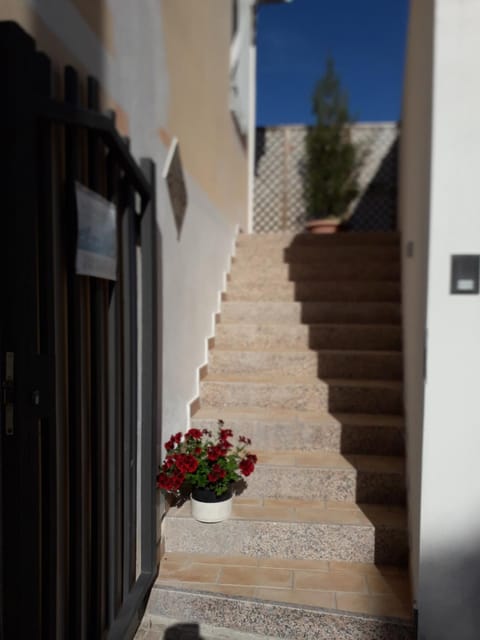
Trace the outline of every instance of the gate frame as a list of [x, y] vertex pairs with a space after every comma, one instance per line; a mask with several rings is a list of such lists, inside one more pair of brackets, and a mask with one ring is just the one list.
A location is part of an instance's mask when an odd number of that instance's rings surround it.
[[[1, 193], [4, 209], [0, 238], [2, 266], [0, 280], [3, 312], [0, 318], [0, 378], [3, 388], [0, 416], [0, 504], [2, 519], [0, 530], [0, 637], [73, 638], [104, 637], [121, 640], [132, 637], [139, 623], [158, 570], [156, 535], [156, 462], [159, 416], [160, 349], [158, 252], [160, 244], [155, 207], [155, 164], [147, 158], [138, 165], [130, 152], [128, 142], [120, 136], [111, 117], [98, 113], [98, 82], [88, 77], [88, 109], [82, 108], [74, 93], [79, 88], [75, 70], [68, 66], [65, 72], [66, 103], [53, 99], [51, 66], [48, 57], [35, 51], [35, 41], [14, 22], [0, 22], [0, 81], [8, 98], [0, 103], [1, 125], [6, 127], [4, 153], [0, 155], [0, 168], [4, 182]], [[73, 530], [71, 488], [78, 472], [69, 465], [90, 465], [93, 406], [89, 398], [90, 423], [79, 416], [80, 432], [76, 435], [68, 420], [68, 397], [82, 390], [58, 393], [71, 364], [65, 363], [69, 343], [82, 350], [77, 336], [67, 336], [66, 323], [60, 308], [69, 294], [63, 278], [89, 288], [85, 300], [93, 302], [101, 287], [72, 273], [72, 245], [65, 247], [62, 241], [74, 236], [73, 210], [59, 204], [58, 195], [51, 190], [57, 168], [52, 160], [53, 137], [60, 124], [65, 138], [87, 136], [89, 154], [100, 143], [108, 150], [108, 172], [122, 171], [126, 208], [119, 218], [128, 219], [130, 261], [127, 276], [136, 274], [136, 246], [141, 245], [142, 350], [141, 355], [141, 552], [140, 573], [130, 588], [132, 560], [131, 550], [137, 534], [130, 528], [136, 498], [135, 482], [129, 484], [121, 503], [123, 518], [119, 571], [112, 573], [107, 554], [113, 539], [120, 547], [110, 509], [99, 546], [104, 572], [84, 559], [95, 547], [93, 527], [83, 522], [96, 517], [93, 502], [99, 511], [118, 500], [114, 464], [98, 498], [94, 487], [81, 485], [78, 495], [80, 532]], [[126, 350], [139, 357], [129, 338], [135, 326], [136, 302], [131, 300], [126, 312], [134, 323], [118, 337]], [[15, 353], [15, 382], [12, 390], [6, 388], [5, 353]], [[14, 407], [14, 436], [6, 434], [6, 403]], [[97, 312], [85, 330], [104, 335]], [[130, 401], [135, 402], [138, 378], [127, 376], [123, 383], [134, 391]], [[81, 583], [72, 589], [71, 566], [76, 562]], [[112, 577], [121, 588], [120, 603], [112, 601]], [[118, 403], [119, 386], [109, 378], [109, 393]], [[67, 169], [66, 189], [71, 188], [75, 162]], [[77, 443], [81, 449], [78, 461], [71, 457]], [[77, 396], [79, 412], [86, 412], [82, 397]], [[124, 443], [136, 437], [135, 429], [124, 436]], [[97, 352], [99, 369], [108, 366]], [[139, 212], [135, 210], [135, 192], [140, 196]], [[119, 422], [113, 421], [109, 428], [114, 434]], [[80, 543], [80, 548], [72, 548], [72, 539]], [[78, 351], [79, 361], [87, 355]], [[86, 482], [80, 470], [80, 483]]]

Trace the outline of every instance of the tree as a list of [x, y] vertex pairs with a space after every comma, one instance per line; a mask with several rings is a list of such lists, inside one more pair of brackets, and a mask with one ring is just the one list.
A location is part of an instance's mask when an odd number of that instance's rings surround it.
[[306, 140], [306, 172], [304, 189], [308, 218], [340, 217], [346, 213], [349, 205], [359, 192], [357, 177], [360, 160], [357, 148], [350, 140], [350, 128], [352, 121], [349, 110], [347, 94], [343, 90], [332, 59], [328, 57], [324, 76], [317, 82], [312, 98], [312, 110], [315, 117], [315, 124], [308, 129]]

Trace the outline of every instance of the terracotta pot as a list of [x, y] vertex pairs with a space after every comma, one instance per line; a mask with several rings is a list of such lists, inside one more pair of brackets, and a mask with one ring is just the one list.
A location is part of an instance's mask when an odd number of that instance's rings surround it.
[[306, 230], [311, 233], [316, 234], [331, 234], [337, 232], [341, 223], [340, 219], [332, 218], [328, 218], [324, 219], [317, 219], [311, 220], [306, 223]]
[[194, 488], [191, 495], [192, 516], [197, 520], [201, 522], [211, 523], [224, 521], [230, 517], [232, 506], [232, 488], [218, 497], [213, 490], [198, 488]]

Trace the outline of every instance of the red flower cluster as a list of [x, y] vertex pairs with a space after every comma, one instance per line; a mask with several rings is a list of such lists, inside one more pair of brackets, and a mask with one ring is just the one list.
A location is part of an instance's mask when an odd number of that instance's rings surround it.
[[246, 447], [251, 443], [250, 439], [243, 436], [238, 437], [238, 443], [234, 445], [229, 439], [234, 437], [231, 429], [224, 428], [224, 421], [218, 421], [218, 428], [215, 437], [209, 429], [192, 428], [186, 431], [184, 437], [181, 432], [172, 436], [164, 445], [167, 453], [164, 461], [160, 468], [157, 477], [157, 487], [166, 491], [175, 492], [182, 490], [190, 491], [193, 487], [208, 488], [214, 490], [217, 495], [221, 495], [243, 476], [249, 476], [254, 470], [257, 460], [256, 456], [247, 452]]
[[177, 468], [183, 473], [191, 473], [195, 472], [198, 467], [199, 463], [197, 459], [193, 455], [187, 454], [179, 454], [175, 456], [175, 463]]
[[223, 469], [217, 464], [215, 464], [212, 468], [211, 472], [207, 475], [209, 482], [210, 482], [214, 483], [221, 479], [225, 478], [227, 472]]
[[224, 457], [228, 454], [228, 450], [232, 447], [232, 444], [226, 441], [222, 441], [216, 445], [212, 446], [207, 449], [207, 456], [208, 460], [214, 462], [218, 460], [219, 458]]
[[173, 492], [178, 491], [181, 487], [185, 479], [184, 475], [180, 472], [176, 471], [173, 474], [169, 475], [163, 471], [157, 475], [157, 488], [162, 489]]
[[164, 444], [166, 450], [168, 451], [172, 450], [175, 446], [175, 445], [180, 443], [182, 438], [182, 434], [183, 433], [179, 432], [176, 434], [171, 436], [171, 437], [168, 442]]
[[247, 454], [245, 458], [240, 461], [239, 466], [241, 473], [246, 477], [250, 475], [254, 471], [257, 460], [257, 456], [253, 454]]
[[196, 440], [201, 440], [203, 434], [202, 430], [194, 428], [191, 428], [190, 430], [186, 432], [186, 438], [190, 438]]

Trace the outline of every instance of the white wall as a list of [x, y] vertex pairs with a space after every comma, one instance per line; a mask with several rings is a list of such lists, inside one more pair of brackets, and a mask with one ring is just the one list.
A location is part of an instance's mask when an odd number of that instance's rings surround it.
[[[454, 296], [450, 294], [450, 256], [455, 253], [480, 254], [480, 213], [478, 203], [478, 189], [480, 162], [480, 128], [477, 123], [480, 110], [480, 2], [476, 0], [435, 0], [433, 17], [434, 31], [433, 58], [433, 99], [431, 141], [431, 175], [428, 181], [428, 158], [415, 159], [413, 133], [415, 127], [422, 142], [429, 128], [426, 113], [425, 83], [419, 82], [410, 95], [411, 109], [404, 126], [413, 126], [410, 142], [410, 173], [420, 172], [416, 180], [411, 174], [410, 191], [404, 194], [404, 211], [410, 206], [423, 217], [430, 211], [428, 268], [426, 381], [424, 403], [418, 603], [419, 607], [419, 639], [424, 640], [477, 640], [480, 636], [480, 468], [479, 461], [480, 443], [479, 376], [480, 358], [480, 295]], [[416, 1], [412, 3], [412, 18], [424, 25], [424, 33], [418, 32], [416, 64], [425, 64], [430, 44], [427, 36], [429, 16], [425, 13], [425, 3]], [[408, 286], [415, 274], [423, 276], [423, 269], [406, 266], [406, 293], [421, 304], [421, 282], [417, 288]], [[421, 346], [421, 337], [412, 340], [413, 331], [420, 330], [419, 311], [410, 332], [410, 349]], [[419, 396], [421, 391], [417, 362], [413, 378], [418, 384]], [[416, 237], [421, 239], [423, 222], [417, 222]], [[409, 464], [416, 467], [418, 455], [414, 455]], [[413, 479], [418, 478], [417, 469], [411, 469]], [[405, 302], [412, 309], [415, 303], [407, 298]]]
[[238, 28], [232, 41], [230, 55], [230, 107], [241, 131], [246, 136], [249, 131], [250, 95], [252, 90], [251, 81], [250, 48], [253, 38], [253, 10], [254, 0], [238, 0]]
[[167, 150], [159, 142], [156, 130], [165, 117], [168, 100], [168, 75], [163, 56], [161, 14], [155, 1], [143, 2], [143, 14], [128, 0], [120, 0], [122, 7], [118, 10], [119, 0], [115, 0], [114, 17], [121, 41], [125, 43], [117, 74], [121, 75], [120, 95], [113, 97], [131, 113], [131, 122], [133, 150], [137, 156], [151, 156], [157, 164], [157, 214], [162, 240], [163, 330], [162, 442], [173, 433], [186, 428], [189, 420], [189, 405], [199, 394], [199, 368], [206, 363], [208, 338], [214, 335], [214, 319], [220, 305], [220, 297], [230, 265], [237, 227], [218, 211], [202, 190], [186, 172], [188, 204], [181, 232], [178, 238], [169, 196], [161, 175]]
[[426, 314], [427, 261], [428, 255], [428, 216], [430, 205], [430, 172], [433, 56], [433, 0], [426, 0], [422, 2], [411, 2], [400, 141], [399, 170], [399, 219], [402, 241], [403, 324], [405, 379], [405, 405], [408, 497], [410, 544], [410, 566], [413, 592], [416, 599], [418, 588], [421, 469], [423, 414], [424, 357]]

